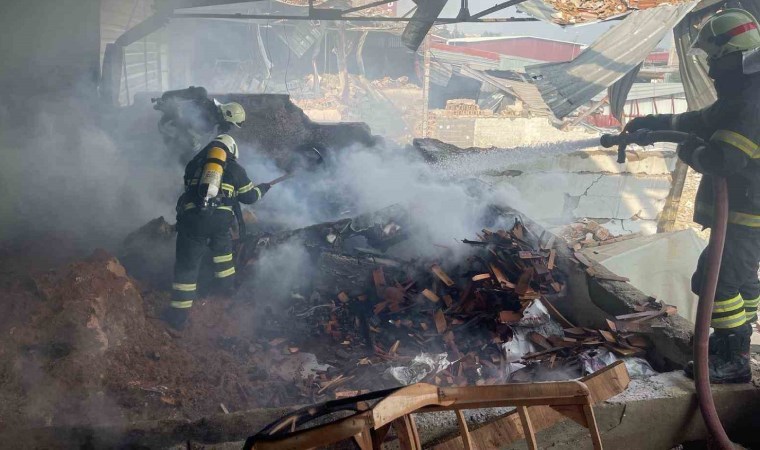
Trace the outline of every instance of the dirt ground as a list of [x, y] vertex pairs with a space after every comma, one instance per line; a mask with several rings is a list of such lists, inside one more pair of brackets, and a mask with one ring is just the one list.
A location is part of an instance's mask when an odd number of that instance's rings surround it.
[[295, 387], [292, 381], [268, 375], [268, 367], [258, 363], [270, 349], [253, 338], [253, 329], [241, 329], [238, 319], [254, 312], [252, 304], [211, 297], [197, 302], [193, 309], [191, 327], [180, 333], [171, 333], [157, 317], [161, 308], [168, 303], [168, 292], [148, 289], [129, 276], [117, 259], [103, 250], [97, 250], [85, 259], [39, 258], [37, 246], [14, 245], [0, 249], [0, 331], [0, 430], [18, 426], [65, 425], [88, 423], [108, 423], [163, 418], [197, 418], [222, 411], [221, 403], [230, 411], [287, 404]]

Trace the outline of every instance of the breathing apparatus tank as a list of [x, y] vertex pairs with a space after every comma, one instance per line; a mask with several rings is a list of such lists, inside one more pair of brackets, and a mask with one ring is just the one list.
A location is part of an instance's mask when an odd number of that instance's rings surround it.
[[212, 199], [216, 198], [220, 191], [221, 187], [222, 179], [227, 158], [227, 153], [224, 149], [214, 146], [208, 150], [199, 183], [198, 189], [198, 193], [203, 203], [203, 207], [209, 206]]
[[214, 207], [219, 206], [221, 200], [220, 196], [222, 180], [228, 157], [234, 160], [237, 156], [237, 145], [232, 137], [228, 135], [220, 135], [215, 138], [207, 152], [205, 161], [202, 169], [198, 187], [198, 195], [202, 203], [202, 209], [206, 211], [212, 211]]

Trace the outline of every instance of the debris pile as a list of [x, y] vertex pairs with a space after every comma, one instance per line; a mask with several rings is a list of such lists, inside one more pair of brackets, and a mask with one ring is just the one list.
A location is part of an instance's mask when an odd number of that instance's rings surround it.
[[308, 296], [299, 296], [285, 318], [267, 318], [271, 325], [266, 344], [273, 354], [288, 355], [311, 351], [329, 368], [315, 371], [313, 361], [298, 387], [302, 395], [312, 401], [353, 396], [371, 390], [418, 382], [427, 382], [445, 386], [486, 385], [509, 382], [571, 378], [595, 371], [593, 367], [610, 363], [618, 358], [644, 355], [649, 344], [647, 339], [634, 333], [645, 330], [650, 319], [674, 312], [655, 303], [641, 306], [641, 315], [623, 316], [611, 322], [609, 331], [576, 327], [553, 306], [552, 301], [560, 301], [564, 288], [561, 274], [555, 270], [557, 255], [552, 235], [535, 236], [518, 219], [510, 230], [483, 230], [476, 240], [464, 240], [472, 249], [471, 255], [462, 264], [452, 265], [445, 260], [403, 261], [384, 255], [353, 256], [331, 251], [321, 253], [319, 265], [322, 272], [341, 272]]
[[403, 88], [418, 88], [418, 85], [412, 84], [407, 76], [402, 76], [396, 79], [387, 76], [381, 79], [371, 81], [372, 86], [378, 89]]
[[[9, 332], [0, 338], [0, 375], [5, 380], [0, 415], [33, 425], [184, 417], [197, 418], [224, 411], [309, 403], [422, 381], [448, 386], [476, 385], [575, 378], [614, 360], [642, 355], [650, 343], [643, 337], [676, 309], [653, 301], [638, 306], [635, 313], [610, 319], [607, 330], [577, 327], [555, 308], [567, 293], [562, 273], [557, 270], [558, 258], [570, 257], [550, 233], [536, 233], [525, 226], [516, 212], [493, 207], [483, 223], [489, 225], [473, 240], [463, 240], [464, 255], [444, 246], [425, 257], [402, 252], [413, 242], [409, 209], [395, 205], [375, 212], [300, 229], [247, 237], [238, 241], [241, 287], [232, 300], [206, 296], [196, 301], [191, 312], [191, 325], [182, 333], [173, 333], [157, 317], [171, 296], [167, 289], [131, 277], [131, 270], [158, 254], [170, 252], [174, 228], [159, 217], [128, 237], [123, 249], [127, 269], [105, 251], [52, 272], [34, 273], [21, 280], [0, 274], [0, 294], [7, 300], [0, 305], [0, 325]], [[270, 299], [254, 294], [261, 284], [257, 275], [265, 251], [277, 254], [282, 245], [298, 245], [308, 256], [309, 276], [286, 281], [294, 285], [288, 299]], [[574, 260], [595, 270], [578, 252]]]
[[453, 99], [451, 100], [447, 100], [443, 115], [447, 117], [479, 116], [489, 116], [493, 115], [493, 111], [490, 109], [480, 109], [475, 99]]
[[[144, 283], [133, 279], [117, 259], [102, 250], [97, 250], [91, 256], [51, 270], [29, 270], [23, 275], [0, 273], [0, 326], [4, 331], [0, 337], [0, 398], [1, 428], [110, 423], [173, 418], [199, 418], [221, 412], [220, 403], [235, 411], [267, 406], [269, 399], [256, 392], [282, 392], [288, 389], [279, 379], [267, 376], [268, 367], [256, 353], [263, 351], [252, 338], [253, 331], [241, 324], [255, 314], [249, 304], [232, 305], [229, 300], [211, 297], [196, 302], [192, 314], [193, 326], [180, 335], [171, 334], [163, 322], [157, 319], [160, 311], [169, 301], [170, 293], [164, 290], [143, 290]], [[143, 229], [144, 234], [167, 231], [158, 220]], [[0, 256], [0, 262], [7, 264], [18, 256], [9, 253]]]
[[545, 3], [554, 8], [556, 12], [552, 14], [552, 20], [556, 23], [565, 25], [595, 22], [608, 19], [617, 16], [636, 10], [643, 9], [648, 9], [667, 4], [677, 4], [684, 3], [686, 0], [544, 0]]
[[576, 251], [589, 247], [593, 247], [610, 244], [633, 238], [640, 235], [637, 233], [615, 236], [606, 228], [597, 222], [588, 218], [584, 218], [562, 228], [558, 234], [567, 242], [569, 247]]

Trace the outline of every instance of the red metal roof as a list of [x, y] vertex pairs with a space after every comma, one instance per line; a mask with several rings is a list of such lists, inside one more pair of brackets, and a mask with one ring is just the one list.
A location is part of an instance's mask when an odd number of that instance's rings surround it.
[[499, 61], [501, 56], [497, 53], [478, 49], [469, 47], [459, 46], [454, 46], [443, 44], [435, 43], [431, 43], [431, 48], [454, 53], [458, 53], [467, 55], [480, 57], [497, 61]]

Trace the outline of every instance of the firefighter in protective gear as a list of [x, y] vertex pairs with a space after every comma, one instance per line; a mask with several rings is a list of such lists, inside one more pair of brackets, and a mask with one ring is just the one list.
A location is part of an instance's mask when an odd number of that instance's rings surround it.
[[158, 126], [167, 147], [178, 152], [179, 156], [185, 160], [200, 149], [212, 136], [228, 132], [233, 126], [240, 129], [246, 118], [244, 108], [238, 103], [220, 103], [213, 99], [209, 99], [205, 88], [192, 86], [186, 89], [167, 91], [159, 98], [154, 100], [156, 104], [153, 108], [163, 113]]
[[[237, 202], [251, 204], [261, 199], [271, 187], [266, 183], [255, 185], [248, 177], [244, 168], [237, 163], [238, 147], [233, 138], [227, 135], [219, 135], [199, 152], [186, 166], [184, 177], [184, 192], [177, 203], [177, 230], [176, 255], [171, 306], [164, 311], [164, 319], [175, 329], [184, 329], [192, 303], [197, 297], [197, 280], [199, 268], [207, 247], [211, 248], [215, 277], [222, 290], [228, 292], [232, 289], [235, 270], [230, 229], [234, 221], [234, 207]], [[209, 191], [208, 181], [215, 178], [207, 172], [221, 169], [218, 186], [218, 192], [211, 200], [205, 197]]]
[[[712, 383], [738, 383], [751, 381], [749, 354], [752, 325], [757, 319], [757, 309], [760, 302], [760, 283], [757, 278], [760, 252], [760, 70], [748, 70], [747, 60], [753, 58], [760, 47], [760, 30], [754, 17], [745, 10], [726, 9], [709, 18], [702, 26], [692, 48], [707, 58], [710, 76], [714, 81], [718, 101], [703, 110], [674, 115], [652, 115], [634, 119], [627, 124], [624, 131], [651, 130], [674, 130], [692, 133], [707, 141], [708, 145], [682, 144], [678, 150], [678, 157], [703, 176], [699, 186], [695, 204], [694, 221], [707, 228], [712, 226], [713, 201], [712, 176], [721, 176], [727, 179], [729, 195], [729, 217], [724, 250], [710, 325], [714, 330], [709, 342], [709, 375]], [[707, 254], [711, 251], [709, 245], [700, 257], [692, 281], [692, 291], [698, 294], [705, 277]], [[693, 365], [691, 361], [684, 371], [693, 378]]]

